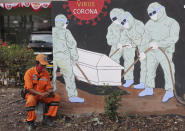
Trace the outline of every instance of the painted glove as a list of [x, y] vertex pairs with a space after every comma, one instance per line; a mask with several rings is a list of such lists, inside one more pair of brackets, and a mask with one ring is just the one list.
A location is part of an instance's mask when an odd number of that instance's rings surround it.
[[78, 64], [78, 61], [76, 60], [74, 61], [72, 61], [73, 66], [74, 65]]
[[158, 46], [156, 42], [151, 42], [149, 46], [153, 48], [151, 49], [158, 49]]
[[139, 59], [142, 60], [146, 58], [146, 56], [144, 52], [141, 52], [139, 56]]
[[132, 45], [130, 44], [126, 44], [126, 48], [132, 48]]
[[122, 49], [123, 44], [122, 46], [122, 44], [118, 44], [117, 47], [117, 49]]

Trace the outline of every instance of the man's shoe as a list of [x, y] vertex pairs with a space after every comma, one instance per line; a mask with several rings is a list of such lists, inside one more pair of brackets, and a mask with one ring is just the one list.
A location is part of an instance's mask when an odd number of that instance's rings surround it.
[[48, 116], [44, 116], [44, 119], [42, 123], [44, 124], [42, 125], [53, 126], [53, 124], [52, 117]]
[[153, 88], [146, 88], [141, 92], [139, 93], [139, 97], [148, 96], [153, 95]]
[[174, 95], [173, 90], [168, 90], [170, 91], [166, 91], [165, 95], [163, 97], [162, 102], [164, 102], [164, 103], [168, 101], [170, 98], [174, 97]]
[[84, 99], [79, 97], [70, 97], [69, 100], [70, 102], [75, 103], [84, 103]]
[[127, 83], [123, 84], [123, 87], [127, 88], [131, 86], [134, 82], [133, 80], [126, 80], [126, 82]]
[[28, 121], [27, 124], [28, 122], [27, 131], [35, 131], [36, 129], [36, 125], [35, 127], [34, 121]]

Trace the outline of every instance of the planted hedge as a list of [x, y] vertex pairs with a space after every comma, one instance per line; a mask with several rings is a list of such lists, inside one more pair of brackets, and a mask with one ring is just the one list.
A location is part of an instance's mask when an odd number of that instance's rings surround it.
[[6, 85], [12, 83], [10, 82], [15, 82], [16, 85], [23, 84], [24, 80], [24, 75], [26, 70], [34, 65], [35, 61], [35, 57], [32, 50], [27, 50], [27, 48], [25, 47], [21, 47], [15, 44], [9, 46], [8, 47], [4, 47], [0, 48], [0, 78], [1, 84]]

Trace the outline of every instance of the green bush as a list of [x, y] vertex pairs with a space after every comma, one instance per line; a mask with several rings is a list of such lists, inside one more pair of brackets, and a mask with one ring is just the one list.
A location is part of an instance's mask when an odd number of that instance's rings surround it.
[[105, 114], [108, 116], [110, 120], [116, 120], [118, 117], [118, 111], [117, 113], [118, 108], [122, 105], [118, 102], [120, 102], [122, 98], [121, 93], [122, 95], [122, 91], [120, 90], [115, 90], [115, 91], [111, 93], [111, 94], [106, 97], [105, 98], [105, 105], [104, 110], [105, 108]]
[[21, 47], [15, 44], [14, 44], [7, 47], [0, 48], [0, 70], [6, 72], [4, 71], [9, 71], [8, 76], [8, 78], [10, 78], [14, 77], [16, 80], [19, 80], [19, 82], [23, 82], [24, 78], [25, 71], [29, 68], [34, 65], [35, 59], [35, 57], [32, 50], [30, 50], [28, 51], [26, 47]]

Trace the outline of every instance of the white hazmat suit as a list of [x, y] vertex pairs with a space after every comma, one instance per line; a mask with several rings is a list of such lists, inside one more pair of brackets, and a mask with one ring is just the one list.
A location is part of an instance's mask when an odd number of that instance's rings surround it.
[[168, 62], [165, 56], [158, 48], [159, 47], [163, 49], [167, 55], [170, 61], [172, 68], [173, 78], [174, 76], [174, 65], [172, 59], [175, 48], [175, 43], [178, 41], [179, 37], [180, 26], [176, 20], [171, 18], [167, 16], [165, 9], [165, 7], [156, 2], [150, 4], [147, 10], [149, 15], [151, 19], [146, 23], [145, 28], [150, 38], [149, 44], [148, 45], [153, 48], [152, 49], [151, 51], [147, 53], [147, 67], [146, 86], [147, 88], [139, 94], [140, 97], [148, 95], [153, 95], [153, 88], [155, 88], [155, 82], [156, 70], [159, 64], [162, 66], [164, 72], [165, 82], [165, 88], [166, 92], [162, 100], [162, 102], [167, 102], [168, 100], [174, 96], [173, 91], [173, 86], [171, 78], [170, 69], [168, 63]]
[[119, 8], [116, 8], [112, 9], [110, 13], [110, 17], [112, 21], [112, 23], [108, 28], [107, 34], [106, 36], [108, 45], [112, 46], [111, 47], [111, 50], [109, 54], [109, 57], [111, 57], [111, 59], [118, 63], [119, 64], [120, 64], [120, 60], [122, 49], [121, 49], [113, 55], [113, 54], [117, 49], [117, 47], [120, 42], [120, 36], [121, 32], [123, 29], [121, 25], [121, 15], [124, 14], [124, 10]]
[[66, 88], [70, 102], [84, 102], [84, 99], [78, 97], [77, 98], [78, 94], [76, 87], [74, 75], [72, 67], [73, 64], [78, 61], [77, 43], [72, 34], [70, 31], [71, 30], [66, 29], [68, 22], [66, 16], [65, 16], [62, 14], [55, 16], [55, 28], [54, 26], [52, 30], [53, 46], [53, 66], [54, 64], [53, 71], [54, 75], [53, 80], [54, 89], [56, 89], [56, 75], [57, 67], [61, 68], [60, 69], [61, 75], [62, 73], [65, 81]]
[[[124, 65], [125, 69], [128, 69], [129, 67], [134, 61], [136, 47], [138, 47], [139, 51], [142, 52], [145, 48], [143, 45], [144, 38], [145, 40], [144, 33], [145, 35], [145, 30], [143, 22], [140, 21], [134, 18], [129, 12], [125, 12], [123, 16], [121, 24], [122, 24], [123, 28], [125, 28], [125, 31], [122, 32], [121, 35], [120, 41], [122, 45], [126, 45], [127, 46], [122, 49], [123, 53]], [[141, 61], [141, 71], [140, 80], [141, 84], [137, 85], [135, 85], [141, 88], [142, 87], [143, 89], [146, 75], [146, 61], [145, 60]], [[133, 72], [134, 68], [131, 68], [130, 70], [124, 77], [126, 81], [126, 83], [122, 86], [126, 87], [128, 87], [130, 86], [134, 83], [134, 79]]]

